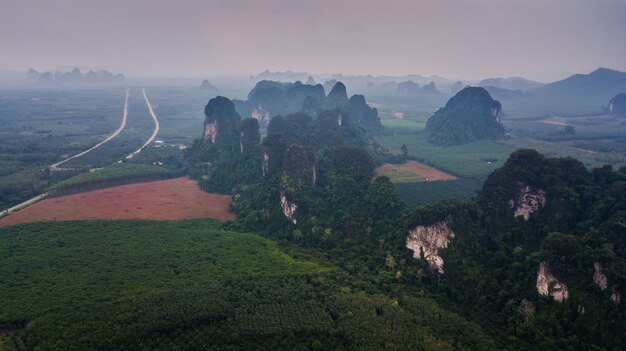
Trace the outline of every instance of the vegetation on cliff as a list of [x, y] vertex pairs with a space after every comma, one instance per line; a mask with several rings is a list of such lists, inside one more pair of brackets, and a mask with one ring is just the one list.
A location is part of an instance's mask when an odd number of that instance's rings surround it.
[[466, 87], [448, 101], [445, 107], [440, 109], [428, 119], [425, 130], [429, 133], [429, 141], [435, 144], [447, 145], [462, 144], [481, 139], [497, 139], [504, 136], [504, 128], [500, 122], [501, 112], [501, 104], [497, 101], [492, 99], [488, 92], [484, 89], [479, 87]]

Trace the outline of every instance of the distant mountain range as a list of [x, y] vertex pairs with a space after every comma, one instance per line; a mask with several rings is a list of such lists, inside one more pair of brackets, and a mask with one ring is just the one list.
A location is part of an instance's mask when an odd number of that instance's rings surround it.
[[54, 73], [48, 72], [39, 72], [31, 68], [26, 75], [28, 81], [36, 83], [52, 85], [109, 85], [123, 83], [125, 78], [124, 74], [114, 74], [108, 71], [104, 70], [95, 71], [91, 70], [83, 74], [79, 68], [75, 68], [69, 72], [64, 72], [58, 71]]
[[[492, 79], [482, 81], [481, 83], [499, 84], [499, 86], [489, 85], [483, 87], [494, 97], [501, 101], [507, 113], [514, 110], [518, 115], [539, 114], [551, 114], [576, 115], [602, 113], [612, 98], [618, 94], [626, 92], [626, 73], [606, 68], [600, 68], [588, 74], [576, 74], [562, 80], [527, 89], [521, 89], [523, 85], [528, 86], [531, 81], [523, 80], [511, 81]], [[509, 89], [517, 86], [519, 89]]]
[[479, 82], [477, 86], [485, 87], [489, 86], [504, 89], [515, 90], [519, 90], [526, 91], [534, 89], [544, 85], [544, 83], [534, 81], [519, 77], [513, 77], [509, 78], [491, 78], [485, 79]]
[[580, 96], [598, 96], [607, 101], [617, 93], [626, 91], [626, 72], [621, 72], [606, 68], [600, 68], [588, 74], [576, 74], [563, 80], [547, 84], [534, 90], [535, 93], [540, 94], [558, 95], [571, 97]]

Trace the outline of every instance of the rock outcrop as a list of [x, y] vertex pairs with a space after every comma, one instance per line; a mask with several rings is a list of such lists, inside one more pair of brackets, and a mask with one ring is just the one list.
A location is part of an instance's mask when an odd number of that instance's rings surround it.
[[239, 144], [240, 134], [240, 128], [241, 118], [235, 109], [233, 102], [221, 95], [210, 100], [205, 107], [205, 114], [206, 118], [204, 124], [203, 140], [212, 144], [217, 144], [219, 143], [224, 145], [232, 143]]
[[429, 226], [417, 226], [409, 231], [406, 241], [406, 248], [413, 250], [413, 257], [418, 258], [423, 258], [427, 261], [431, 268], [436, 270], [439, 274], [444, 274], [443, 264], [445, 263], [439, 254], [439, 250], [447, 248], [451, 238], [455, 235], [449, 226], [449, 220], [445, 220]]
[[297, 224], [297, 220], [295, 216], [296, 211], [298, 207], [296, 204], [292, 203], [289, 201], [284, 193], [282, 193], [281, 196], [281, 203], [280, 201], [282, 211], [285, 217], [287, 217], [294, 225]]
[[536, 287], [539, 294], [543, 296], [551, 296], [554, 300], [558, 302], [562, 302], [568, 299], [569, 295], [568, 289], [566, 285], [558, 281], [556, 277], [550, 273], [549, 268], [546, 262], [541, 262], [537, 274]]
[[622, 93], [621, 93], [612, 98], [609, 103], [608, 110], [609, 114], [616, 116], [622, 117], [626, 117], [626, 94]]
[[540, 189], [536, 190], [532, 190], [529, 186], [523, 184], [519, 184], [519, 194], [518, 198], [509, 200], [509, 207], [514, 209], [514, 217], [522, 216], [527, 222], [532, 213], [536, 212], [539, 208], [545, 206], [545, 191]]
[[601, 290], [605, 290], [607, 287], [608, 282], [607, 278], [602, 272], [602, 267], [600, 263], [598, 262], [594, 262], [594, 274], [593, 279], [594, 283], [598, 285], [599, 286]]

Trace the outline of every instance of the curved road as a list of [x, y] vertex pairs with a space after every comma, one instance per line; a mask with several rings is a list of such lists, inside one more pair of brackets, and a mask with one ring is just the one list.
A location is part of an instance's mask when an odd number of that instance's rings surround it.
[[[128, 113], [128, 105], [129, 91], [127, 88], [126, 94], [123, 114], [123, 118], [120, 126], [115, 132], [110, 135], [104, 140], [100, 142], [94, 146], [88, 149], [59, 162], [53, 164], [49, 167], [51, 171], [63, 170], [57, 167], [66, 162], [71, 160], [82, 156], [90, 152], [106, 143], [112, 139], [119, 135], [126, 125]], [[144, 94], [145, 97], [145, 91]]]
[[160, 129], [160, 125], [156, 115], [153, 110], [152, 106], [149, 101], [146, 94], [145, 88], [143, 88], [143, 95], [150, 113], [150, 114], [154, 121], [155, 127], [152, 134], [148, 140], [138, 149], [124, 158], [127, 159], [131, 159], [152, 143], [156, 137]]

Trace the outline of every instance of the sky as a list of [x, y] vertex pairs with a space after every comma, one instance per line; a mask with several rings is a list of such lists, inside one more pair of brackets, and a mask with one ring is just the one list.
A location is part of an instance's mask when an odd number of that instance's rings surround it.
[[389, 75], [419, 74], [465, 79], [518, 76], [548, 81], [573, 73], [587, 73], [601, 66], [626, 71], [626, 0], [272, 0], [0, 0], [0, 70], [27, 70], [32, 67], [40, 71], [77, 66], [98, 69], [106, 69], [132, 77], [195, 77], [239, 75], [243, 76], [264, 71], [305, 71], [319, 74], [326, 73]]

